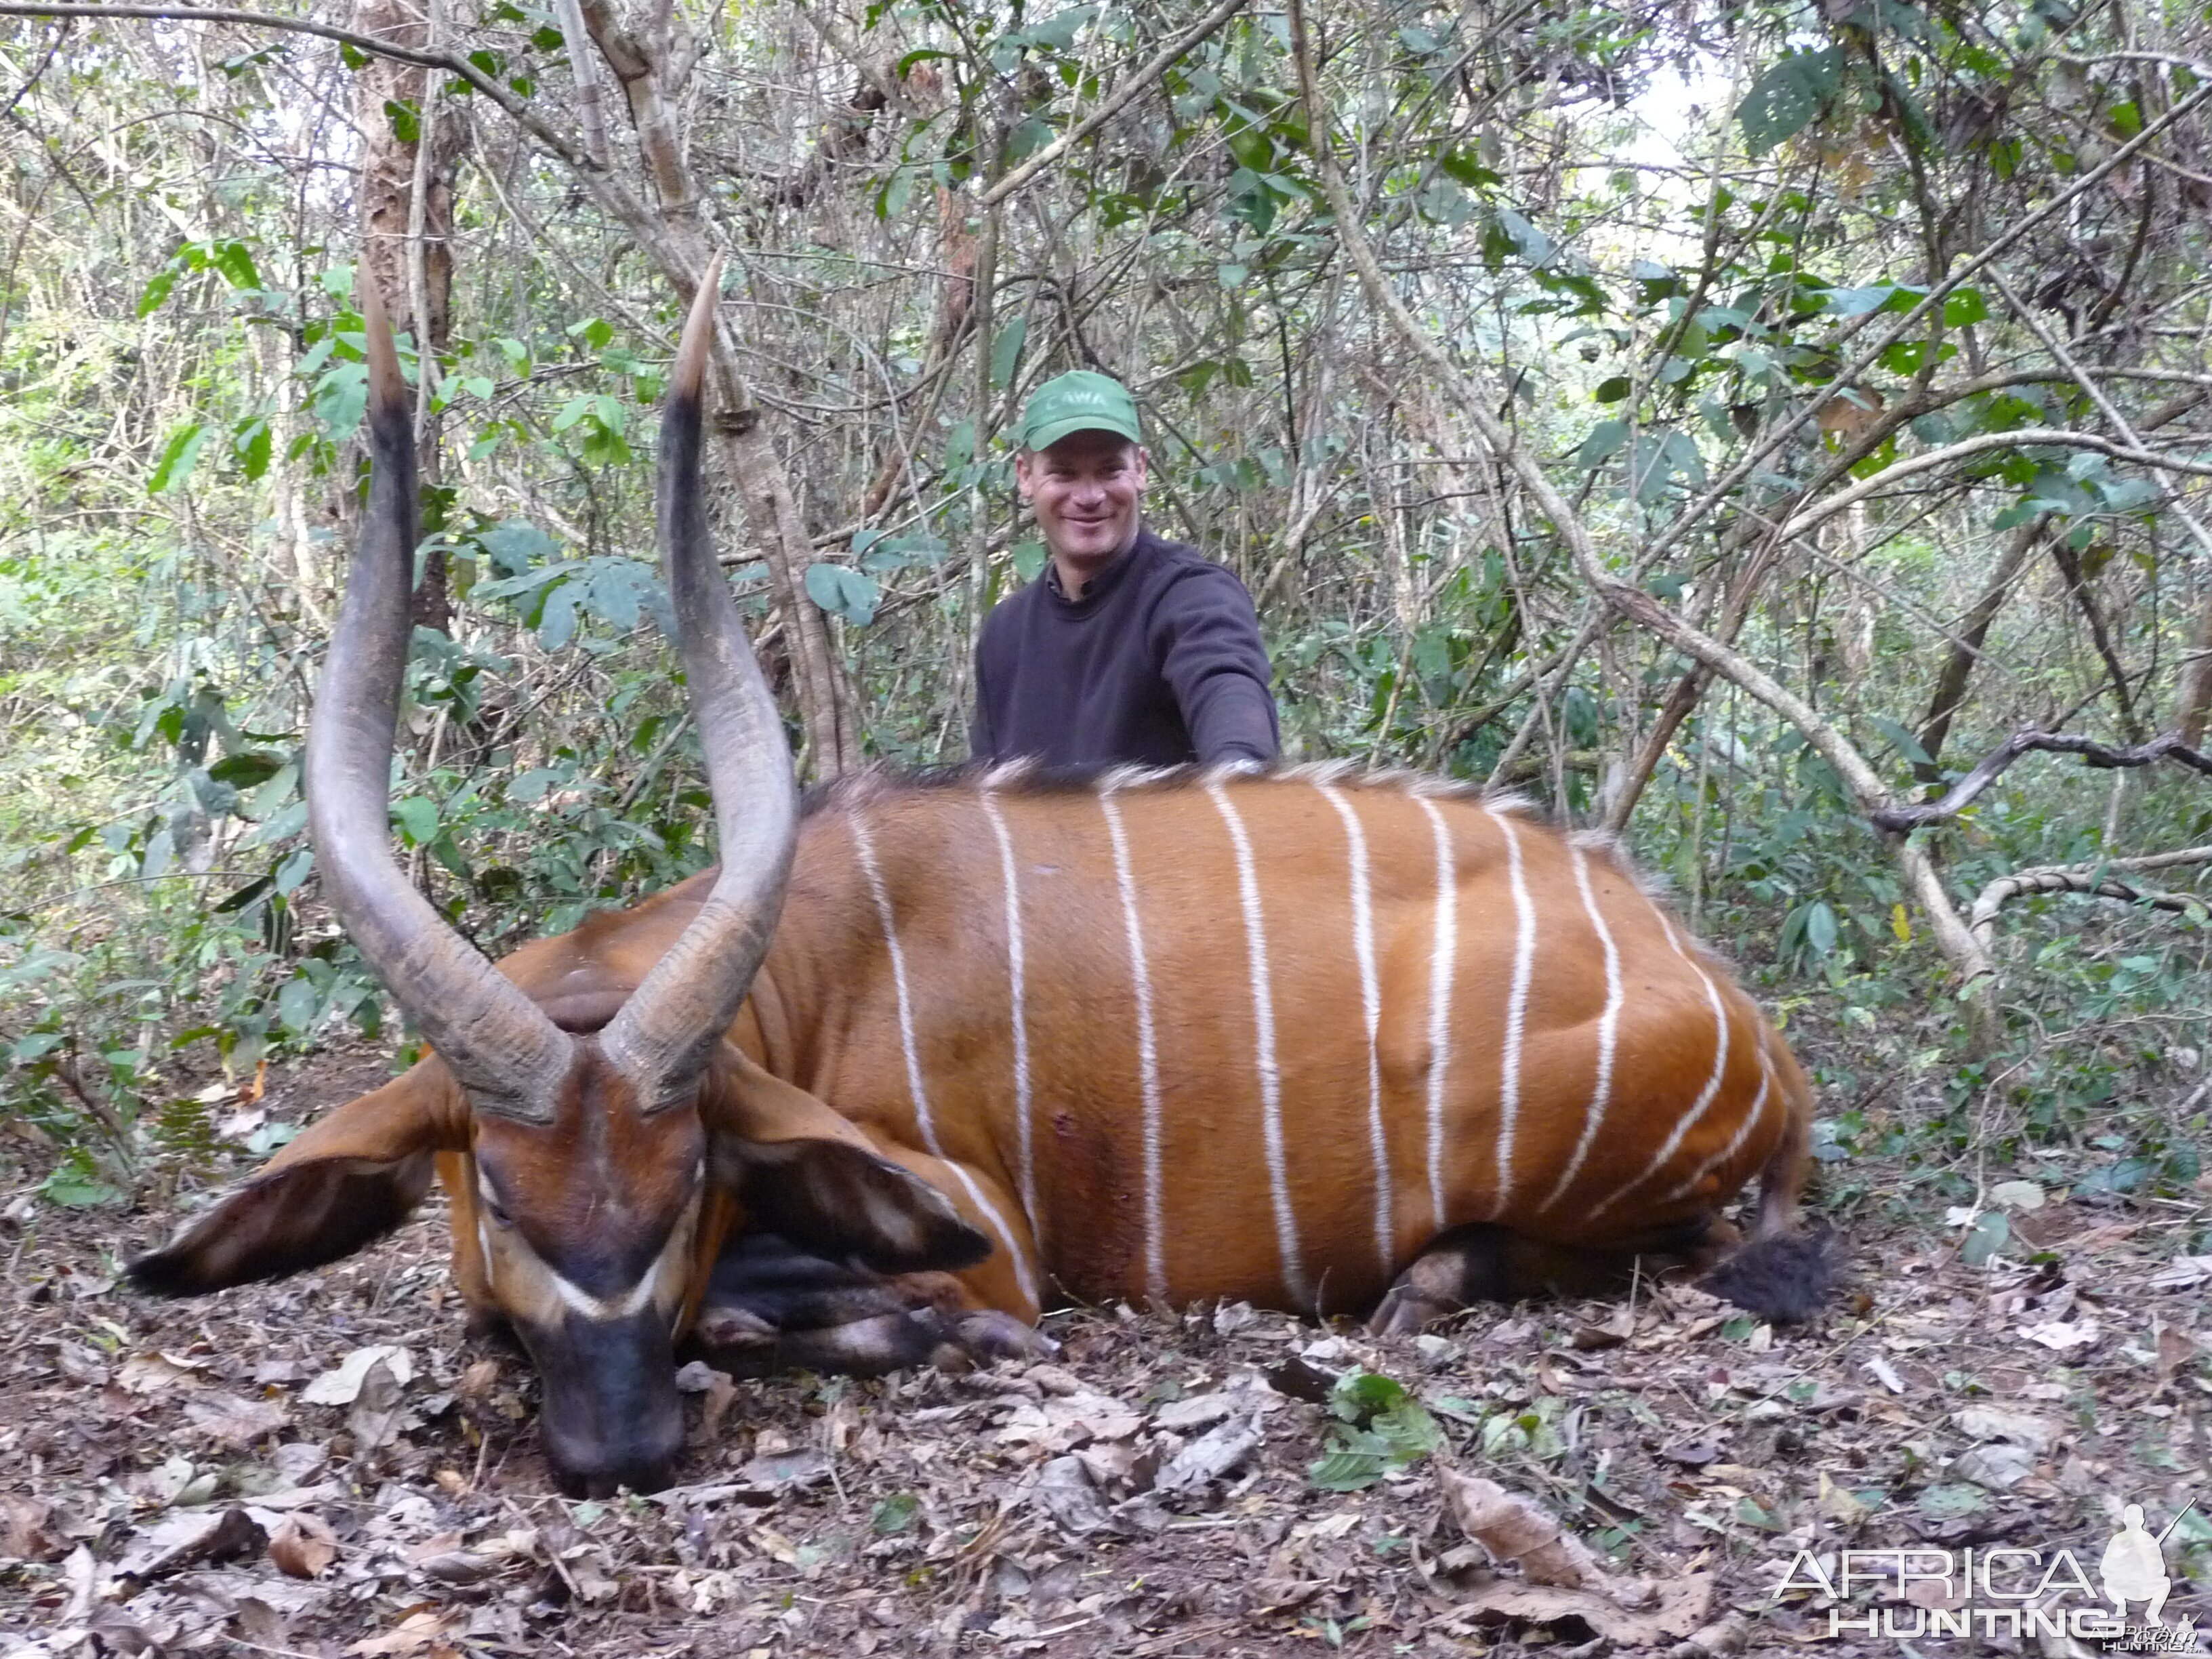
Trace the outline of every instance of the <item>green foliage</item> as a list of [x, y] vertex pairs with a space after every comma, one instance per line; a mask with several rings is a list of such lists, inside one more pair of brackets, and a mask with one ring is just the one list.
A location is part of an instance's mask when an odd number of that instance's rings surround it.
[[1355, 1367], [1336, 1380], [1327, 1406], [1334, 1420], [1328, 1427], [1326, 1455], [1309, 1466], [1310, 1483], [1323, 1490], [1350, 1492], [1372, 1486], [1391, 1472], [1408, 1468], [1443, 1445], [1443, 1432], [1430, 1413], [1395, 1379]]

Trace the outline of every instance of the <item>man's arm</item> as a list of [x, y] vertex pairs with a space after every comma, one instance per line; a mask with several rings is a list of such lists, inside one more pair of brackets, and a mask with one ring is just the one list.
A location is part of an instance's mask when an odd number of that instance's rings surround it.
[[1271, 689], [1272, 674], [1250, 595], [1231, 571], [1208, 564], [1180, 577], [1153, 615], [1156, 636], [1163, 643], [1162, 673], [1176, 698], [1199, 762], [1273, 761], [1280, 751], [1278, 718]]
[[971, 760], [991, 761], [999, 758], [992, 718], [995, 680], [990, 670], [992, 625], [998, 617], [995, 606], [979, 631], [974, 668], [973, 703], [969, 729]]

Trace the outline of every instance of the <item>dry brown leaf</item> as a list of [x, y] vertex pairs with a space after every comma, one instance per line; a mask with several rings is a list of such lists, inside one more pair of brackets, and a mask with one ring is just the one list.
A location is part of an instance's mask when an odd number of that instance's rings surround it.
[[415, 1368], [410, 1350], [398, 1345], [370, 1345], [352, 1351], [337, 1366], [318, 1376], [305, 1388], [301, 1397], [306, 1404], [347, 1407], [356, 1402], [371, 1370], [381, 1364], [394, 1381], [401, 1385], [413, 1381]]
[[487, 1358], [472, 1363], [466, 1368], [453, 1391], [463, 1400], [475, 1401], [486, 1397], [500, 1377], [500, 1362], [495, 1358]]
[[443, 1636], [445, 1622], [439, 1614], [425, 1610], [410, 1613], [398, 1627], [381, 1636], [364, 1639], [344, 1650], [348, 1654], [357, 1656], [404, 1656], [420, 1652]]
[[122, 1364], [115, 1381], [128, 1394], [143, 1396], [179, 1389], [195, 1389], [206, 1385], [196, 1373], [204, 1368], [204, 1363], [186, 1360], [164, 1352], [136, 1356]]
[[47, 1523], [52, 1514], [52, 1506], [44, 1500], [9, 1495], [0, 1497], [0, 1520], [4, 1520], [4, 1528], [0, 1530], [0, 1555], [26, 1561], [44, 1561], [61, 1553], [61, 1542], [49, 1532]]
[[2160, 1326], [2157, 1333], [2155, 1370], [2156, 1379], [2162, 1382], [2170, 1381], [2178, 1370], [2197, 1355], [2197, 1346], [2190, 1334], [2170, 1324]]
[[724, 1419], [738, 1397], [734, 1381], [726, 1373], [715, 1371], [705, 1393], [700, 1424], [701, 1438], [705, 1442], [718, 1438]]
[[267, 1553], [272, 1563], [290, 1578], [315, 1579], [333, 1563], [338, 1553], [336, 1534], [328, 1523], [313, 1511], [302, 1510], [288, 1516], [270, 1539]]
[[203, 1562], [216, 1562], [256, 1553], [266, 1544], [266, 1535], [243, 1508], [231, 1507], [218, 1510], [204, 1510], [174, 1516], [148, 1529], [125, 1554], [117, 1569], [117, 1576], [143, 1583]]
[[457, 1528], [438, 1532], [404, 1552], [404, 1558], [410, 1565], [418, 1565], [431, 1558], [459, 1549], [465, 1534]]
[[1462, 1608], [1544, 1624], [1577, 1619], [1595, 1633], [1620, 1647], [1647, 1647], [1688, 1639], [1705, 1627], [1713, 1599], [1712, 1576], [1701, 1573], [1664, 1582], [1658, 1588], [1656, 1605], [1645, 1611], [1631, 1610], [1599, 1591], [1502, 1579], [1475, 1588], [1458, 1601]]
[[348, 1427], [353, 1436], [357, 1451], [367, 1451], [387, 1445], [398, 1437], [399, 1419], [404, 1409], [401, 1380], [386, 1358], [380, 1355], [362, 1372], [348, 1419]]
[[210, 1391], [185, 1402], [185, 1414], [193, 1425], [222, 1443], [240, 1450], [250, 1447], [263, 1437], [285, 1427], [289, 1419], [283, 1406], [278, 1401], [250, 1401], [231, 1394]]
[[1480, 1545], [1501, 1565], [1519, 1565], [1533, 1584], [1578, 1588], [1603, 1584], [1609, 1577], [1587, 1547], [1565, 1531], [1559, 1521], [1535, 1502], [1480, 1477], [1466, 1475], [1439, 1464], [1436, 1472], [1449, 1508], [1468, 1537]]

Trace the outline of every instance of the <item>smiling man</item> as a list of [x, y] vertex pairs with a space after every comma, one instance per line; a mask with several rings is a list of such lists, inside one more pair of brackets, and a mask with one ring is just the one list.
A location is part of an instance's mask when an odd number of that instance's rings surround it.
[[1133, 397], [1120, 383], [1102, 374], [1078, 370], [1051, 380], [1032, 394], [1024, 411], [1016, 469], [1020, 494], [1033, 511], [1050, 557], [1042, 578], [997, 605], [987, 619], [979, 641], [971, 751], [977, 759], [1036, 758], [1054, 766], [1273, 760], [1280, 744], [1269, 668], [1250, 596], [1232, 572], [1144, 527], [1140, 511], [1148, 471]]

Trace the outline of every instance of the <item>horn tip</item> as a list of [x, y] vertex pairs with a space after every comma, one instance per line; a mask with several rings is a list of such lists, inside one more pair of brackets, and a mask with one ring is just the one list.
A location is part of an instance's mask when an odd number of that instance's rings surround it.
[[380, 413], [407, 409], [407, 398], [389, 319], [375, 280], [364, 261], [358, 270], [356, 283], [363, 322], [371, 408]]
[[714, 312], [720, 299], [723, 256], [718, 252], [710, 259], [692, 301], [670, 380], [671, 398], [697, 398], [702, 393], [706, 364], [713, 335]]

